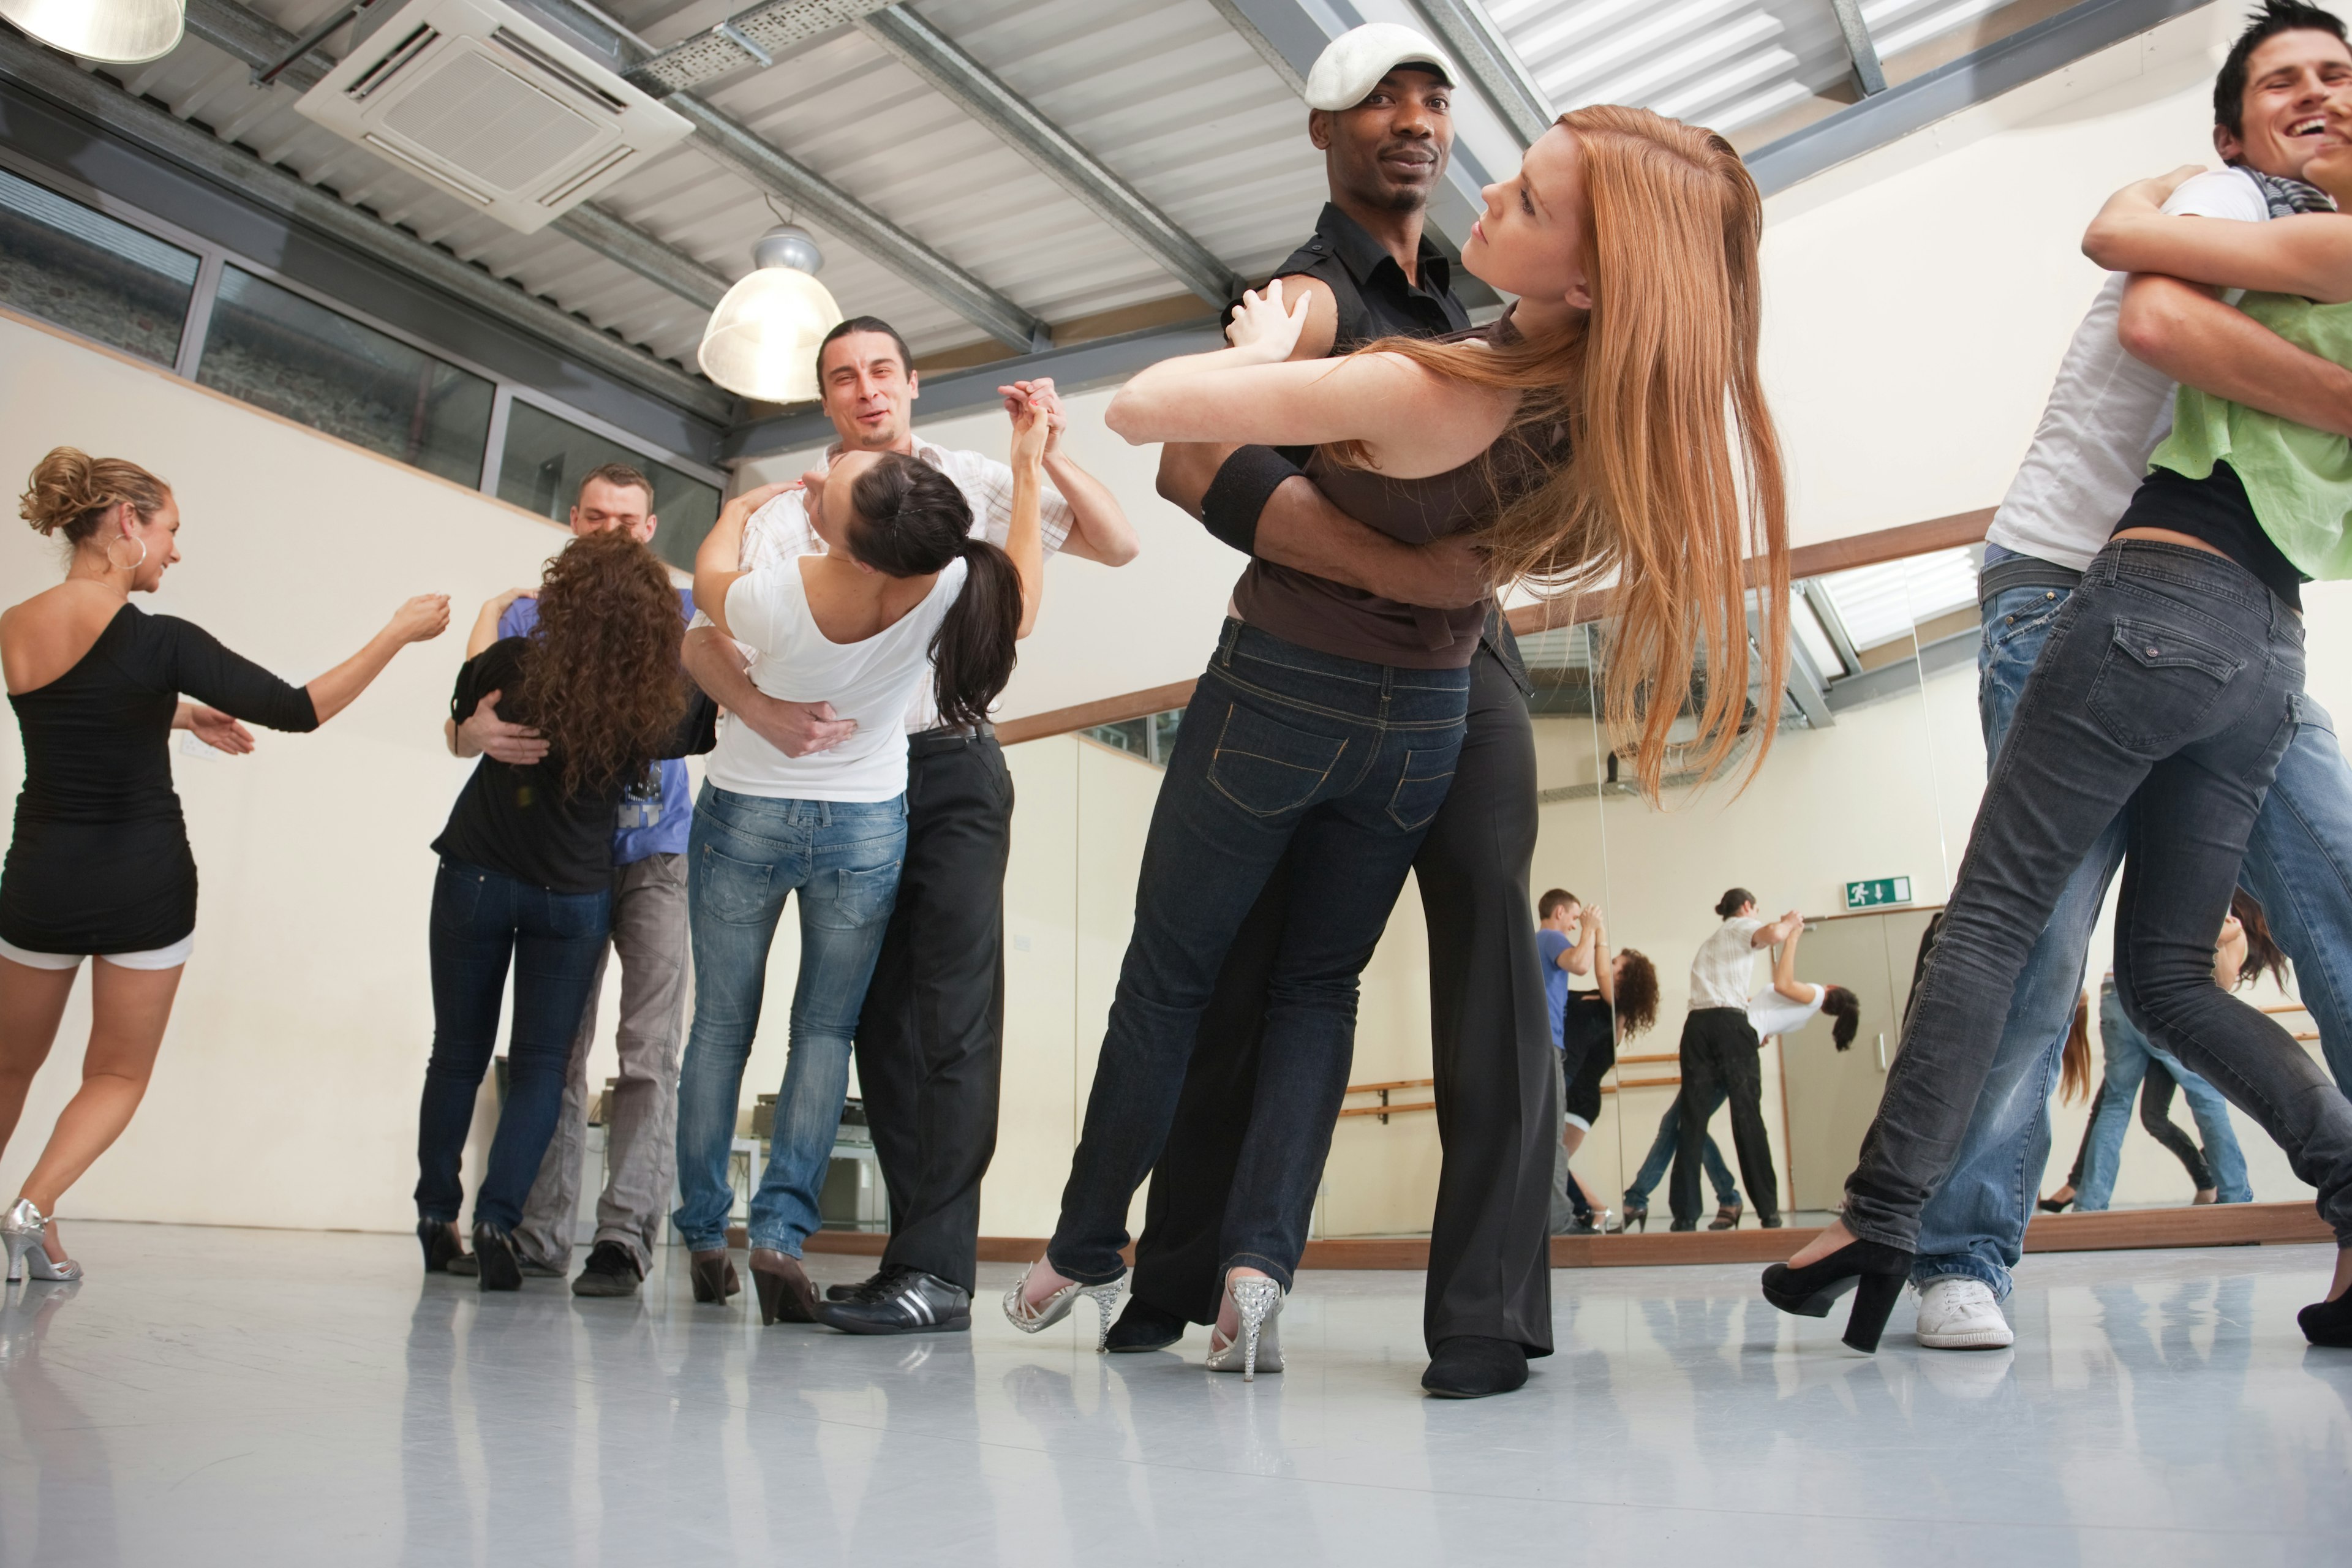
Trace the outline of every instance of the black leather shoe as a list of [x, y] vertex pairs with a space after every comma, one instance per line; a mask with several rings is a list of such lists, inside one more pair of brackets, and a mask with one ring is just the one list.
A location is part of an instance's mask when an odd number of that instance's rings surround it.
[[1186, 1320], [1130, 1295], [1125, 1309], [1107, 1335], [1106, 1349], [1111, 1352], [1146, 1352], [1163, 1349], [1181, 1342], [1187, 1326]]
[[862, 1299], [885, 1289], [898, 1269], [885, 1267], [859, 1282], [828, 1284], [824, 1292], [824, 1300], [844, 1301]]
[[478, 1288], [484, 1291], [513, 1291], [520, 1289], [522, 1282], [521, 1268], [509, 1233], [484, 1223], [477, 1223], [472, 1234], [474, 1253], [478, 1262]]
[[970, 1293], [928, 1272], [909, 1268], [898, 1272], [870, 1296], [817, 1305], [815, 1321], [849, 1333], [872, 1335], [969, 1331], [971, 1325]]
[[1524, 1347], [1515, 1342], [1491, 1337], [1465, 1335], [1439, 1342], [1421, 1385], [1433, 1396], [1452, 1398], [1477, 1398], [1515, 1391], [1528, 1381], [1528, 1363]]
[[614, 1241], [603, 1241], [594, 1246], [572, 1288], [574, 1296], [598, 1298], [624, 1298], [636, 1295], [643, 1273], [626, 1247]]
[[2334, 1348], [2352, 1348], [2352, 1290], [2340, 1297], [2305, 1307], [2298, 1314], [2298, 1322], [2311, 1344]]
[[[417, 1226], [417, 1235], [424, 1255], [424, 1268], [426, 1273], [447, 1273], [459, 1272], [454, 1266], [460, 1261], [469, 1264], [474, 1260], [465, 1253], [454, 1225], [421, 1219]], [[463, 1272], [472, 1273], [470, 1267]]]

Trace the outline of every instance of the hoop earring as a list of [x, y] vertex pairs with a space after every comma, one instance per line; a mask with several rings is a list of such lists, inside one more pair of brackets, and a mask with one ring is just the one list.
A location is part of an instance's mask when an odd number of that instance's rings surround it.
[[138, 545], [140, 553], [136, 561], [127, 565], [117, 562], [114, 555], [114, 547], [121, 540], [110, 541], [105, 548], [107, 563], [111, 570], [134, 573], [144, 564], [148, 557], [148, 551], [143, 539], [133, 536], [131, 542]]

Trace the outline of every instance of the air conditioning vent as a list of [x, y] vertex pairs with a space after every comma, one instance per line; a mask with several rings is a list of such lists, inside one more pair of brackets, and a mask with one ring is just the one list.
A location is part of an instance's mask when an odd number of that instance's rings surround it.
[[688, 121], [500, 0], [407, 0], [370, 13], [372, 25], [341, 62], [306, 94], [297, 106], [305, 115], [492, 214], [517, 230], [530, 233], [614, 180], [646, 155], [671, 147], [691, 132]]

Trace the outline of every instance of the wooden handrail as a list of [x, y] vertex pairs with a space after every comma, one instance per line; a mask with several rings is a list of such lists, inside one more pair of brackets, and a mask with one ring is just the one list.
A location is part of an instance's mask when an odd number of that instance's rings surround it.
[[1654, 1064], [1658, 1063], [1679, 1063], [1679, 1051], [1662, 1053], [1621, 1055], [1615, 1058], [1620, 1066], [1630, 1063]]
[[1349, 1095], [1419, 1088], [1434, 1088], [1434, 1079], [1425, 1079], [1348, 1086], [1345, 1093]]
[[1337, 1114], [1341, 1118], [1369, 1116], [1380, 1116], [1384, 1121], [1389, 1115], [1417, 1111], [1433, 1111], [1435, 1108], [1433, 1100], [1399, 1104], [1344, 1108]]

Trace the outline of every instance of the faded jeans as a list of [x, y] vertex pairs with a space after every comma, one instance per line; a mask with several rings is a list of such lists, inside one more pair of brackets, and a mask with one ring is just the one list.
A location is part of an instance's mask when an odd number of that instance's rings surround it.
[[[2097, 839], [2067, 884], [2019, 974], [2001, 1037], [1952, 1171], [1922, 1212], [1915, 1281], [1952, 1274], [1975, 1278], [2005, 1298], [2051, 1149], [2048, 1102], [2055, 1086], [2063, 1046], [2084, 981], [2087, 951], [2106, 890], [2124, 855], [2120, 819]], [[2264, 905], [2274, 936], [2295, 963], [2298, 993], [2316, 1021], [2337, 1084], [2352, 1084], [2352, 777], [2327, 712], [2306, 694], [2297, 700], [2295, 731], [2262, 805], [2239, 881]], [[2038, 586], [1998, 592], [1982, 605], [1979, 710], [1989, 760], [1998, 761], [2029, 679], [2073, 591]]]
[[617, 954], [623, 977], [617, 1029], [618, 1079], [604, 1110], [607, 1172], [602, 1178], [593, 1243], [614, 1242], [628, 1251], [642, 1272], [649, 1269], [676, 1180], [676, 1121], [688, 941], [687, 856], [657, 853], [614, 868], [609, 946], [602, 950], [573, 1042], [559, 1120], [513, 1238], [519, 1249], [536, 1262], [568, 1268], [583, 1169], [590, 1092], [587, 1074], [606, 961]]
[[733, 1194], [728, 1173], [744, 1072], [761, 1013], [769, 952], [787, 895], [799, 892], [800, 963], [790, 1017], [789, 1054], [778, 1100], [767, 1163], [751, 1204], [750, 1246], [800, 1256], [803, 1240], [820, 1226], [819, 1197], [837, 1136], [855, 1030], [893, 904], [907, 837], [904, 797], [871, 804], [755, 797], [719, 789], [705, 782], [697, 803], [688, 857], [697, 1002], [677, 1095], [677, 1163], [681, 1199], [675, 1223], [692, 1250], [724, 1248]]
[[[1680, 1109], [1678, 1100], [1668, 1106], [1648, 1154], [1623, 1194], [1628, 1206], [1638, 1205], [1646, 1207], [1651, 1194], [1667, 1174], [1679, 1147]], [[1727, 1208], [1740, 1205], [1740, 1196], [1732, 1173], [1711, 1133], [1706, 1138], [1702, 1152], [1704, 1169], [1717, 1194], [1719, 1207]], [[1710, 1120], [1727, 1097], [1719, 1092], [1710, 1095], [1706, 1115]]]
[[2245, 1203], [2252, 1200], [2245, 1162], [2230, 1121], [2226, 1101], [2204, 1079], [2187, 1070], [2160, 1047], [2154, 1046], [2127, 1018], [2112, 979], [2102, 985], [2100, 1002], [2101, 1037], [2105, 1055], [2104, 1094], [2092, 1124], [2075, 1207], [2084, 1211], [2104, 1211], [2109, 1206], [2135, 1101], [2151, 1060], [2161, 1062], [2171, 1073], [2192, 1111], [2220, 1203]]
[[2352, 1239], [2352, 1107], [2280, 1026], [2211, 984], [2210, 953], [2273, 774], [2290, 740], [2305, 668], [2301, 622], [2242, 567], [2200, 550], [2131, 540], [2103, 550], [2060, 612], [1999, 753], [1937, 940], [1908, 1007], [1902, 1047], [1847, 1189], [1844, 1225], [1857, 1237], [1911, 1251], [1920, 1242], [1922, 1211], [1953, 1169], [1994, 1061], [2020, 975], [2075, 870], [2119, 818], [2129, 856], [2118, 910], [2116, 984], [2134, 1024], [2264, 1126], [2319, 1194], [2318, 1209], [2341, 1238]]

